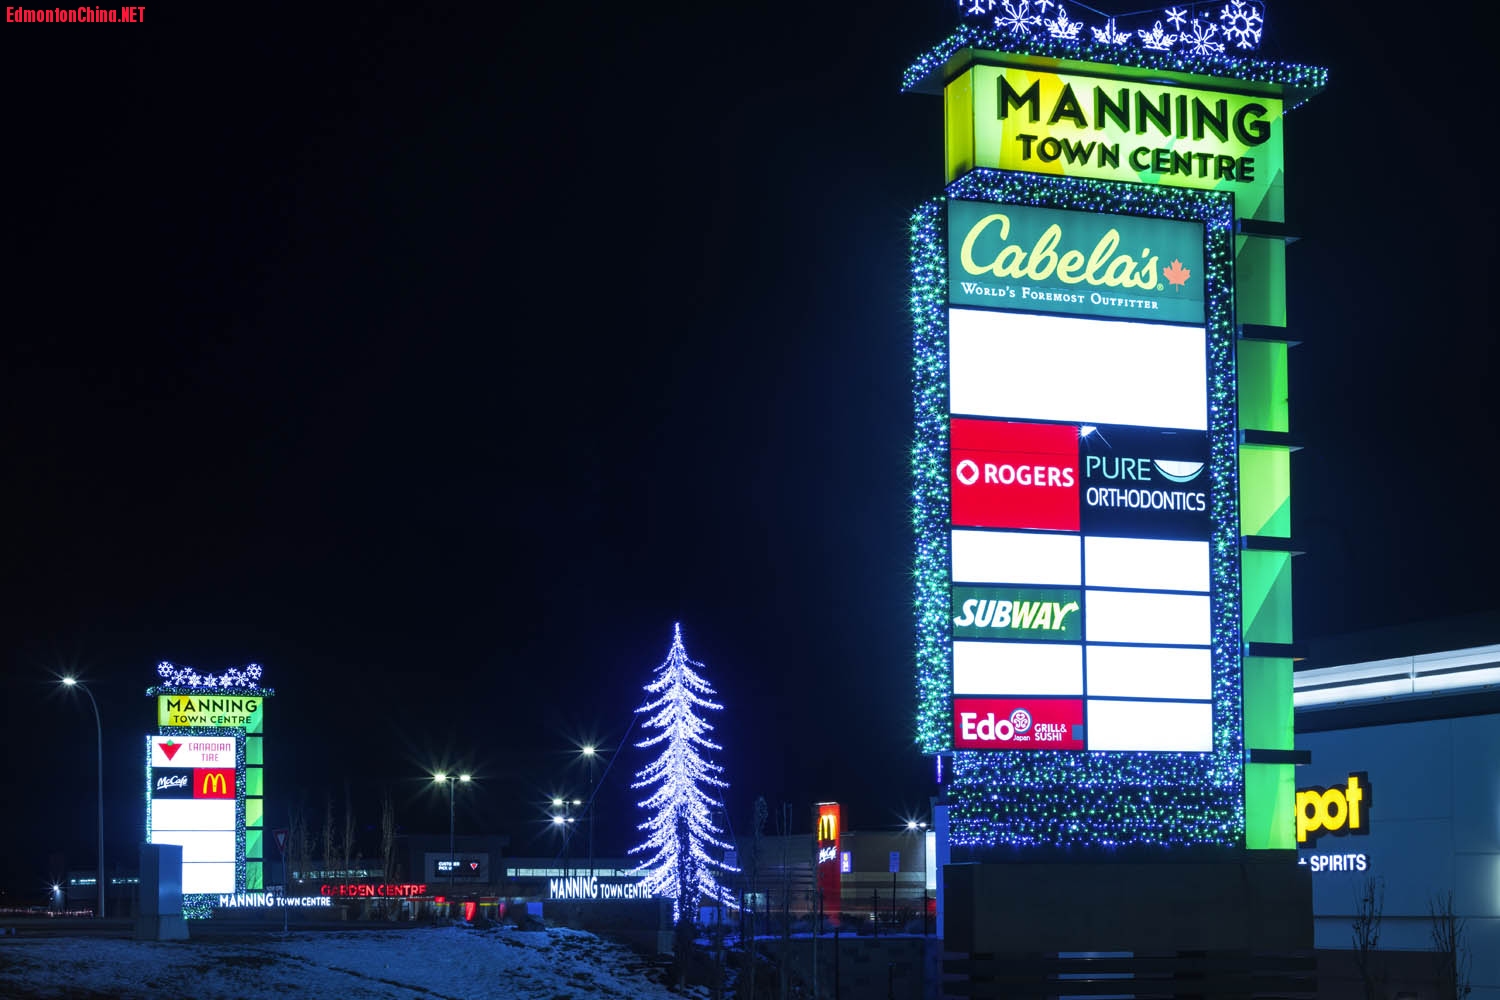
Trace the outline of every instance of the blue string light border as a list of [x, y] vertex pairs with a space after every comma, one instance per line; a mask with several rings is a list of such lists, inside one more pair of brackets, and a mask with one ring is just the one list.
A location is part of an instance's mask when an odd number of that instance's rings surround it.
[[[149, 737], [146, 743], [145, 768], [145, 842], [150, 844], [152, 826], [151, 741], [161, 737], [234, 738], [236, 750], [236, 832], [235, 893], [246, 891], [248, 871], [245, 853], [246, 831], [245, 801], [247, 776], [246, 734], [243, 729], [219, 727], [159, 727], [158, 733]], [[208, 919], [217, 904], [219, 893], [184, 893], [182, 897], [182, 912], [185, 919]], [[204, 689], [193, 689], [193, 693], [202, 694]], [[163, 689], [160, 693], [178, 693]]]
[[[1242, 846], [1244, 839], [1243, 727], [1239, 551], [1237, 405], [1233, 287], [1233, 197], [1226, 193], [979, 169], [949, 185], [946, 195], [920, 205], [911, 217], [911, 306], [914, 330], [913, 381], [916, 433], [912, 450], [917, 689], [916, 740], [926, 753], [953, 753], [950, 801], [950, 841], [958, 847]], [[1199, 222], [1204, 226], [1205, 322], [1209, 346], [1209, 399], [1212, 620], [1213, 750], [1207, 754], [1056, 751], [1030, 754], [953, 752], [951, 726], [952, 685], [949, 553], [946, 201], [948, 197]]]

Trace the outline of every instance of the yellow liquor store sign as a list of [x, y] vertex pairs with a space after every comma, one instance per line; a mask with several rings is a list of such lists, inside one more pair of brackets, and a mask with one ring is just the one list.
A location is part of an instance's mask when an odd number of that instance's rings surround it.
[[1139, 80], [1035, 70], [1012, 66], [973, 65], [945, 86], [947, 179], [951, 181], [977, 167], [1233, 192], [1238, 217], [1284, 222], [1282, 134], [1283, 103], [1279, 97], [1212, 91]]
[[193, 694], [158, 695], [158, 725], [168, 727], [239, 728], [248, 733], [259, 733], [263, 731], [263, 698], [259, 697], [205, 693], [201, 695]]

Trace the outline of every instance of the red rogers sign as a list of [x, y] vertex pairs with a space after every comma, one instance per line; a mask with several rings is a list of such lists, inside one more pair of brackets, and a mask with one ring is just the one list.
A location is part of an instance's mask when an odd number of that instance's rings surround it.
[[1079, 465], [1078, 428], [1073, 425], [1034, 424], [1005, 421], [953, 418], [950, 424], [952, 524], [977, 527], [1079, 530]]

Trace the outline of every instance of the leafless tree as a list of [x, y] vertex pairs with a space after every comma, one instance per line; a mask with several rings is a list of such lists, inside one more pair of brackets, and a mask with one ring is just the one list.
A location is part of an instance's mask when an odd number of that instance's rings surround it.
[[381, 859], [385, 881], [397, 881], [401, 875], [396, 869], [396, 842], [397, 830], [394, 805], [390, 794], [387, 789], [382, 795], [381, 812]]
[[321, 844], [322, 848], [322, 869], [327, 877], [328, 870], [335, 865], [339, 851], [335, 821], [334, 797], [329, 792], [325, 797], [325, 812]]
[[353, 862], [357, 853], [357, 830], [350, 786], [346, 780], [345, 785], [345, 802], [343, 832], [340, 844], [341, 850], [341, 869], [346, 873], [351, 871]]
[[298, 881], [308, 880], [311, 861], [311, 846], [304, 807], [300, 804], [290, 812], [289, 820], [287, 854], [288, 866], [290, 870], [288, 874], [288, 892], [294, 872]]
[[1378, 948], [1383, 911], [1384, 893], [1383, 879], [1369, 875], [1356, 893], [1354, 919], [1352, 925], [1353, 954], [1360, 976], [1363, 994], [1367, 1000], [1375, 1000], [1381, 995], [1380, 982], [1376, 967], [1377, 959], [1375, 953]]
[[753, 804], [752, 849], [748, 869], [751, 890], [748, 920], [749, 932], [749, 946], [747, 950], [749, 997], [756, 998], [756, 977], [758, 961], [757, 948], [756, 907], [761, 869], [761, 857], [764, 826], [768, 815], [768, 809], [764, 796], [758, 796]]
[[1431, 924], [1431, 935], [1438, 966], [1437, 973], [1438, 997], [1442, 1000], [1465, 1000], [1471, 991], [1470, 970], [1472, 956], [1466, 937], [1466, 922], [1455, 915], [1452, 889], [1445, 894], [1438, 894], [1429, 898], [1428, 907]]

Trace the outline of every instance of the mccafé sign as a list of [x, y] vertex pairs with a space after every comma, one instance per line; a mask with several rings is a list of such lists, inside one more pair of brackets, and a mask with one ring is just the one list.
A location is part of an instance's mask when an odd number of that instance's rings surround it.
[[320, 895], [330, 897], [353, 898], [413, 898], [427, 895], [427, 884], [405, 884], [325, 883], [320, 886]]
[[1324, 833], [1343, 834], [1365, 834], [1369, 833], [1368, 812], [1370, 805], [1370, 783], [1367, 775], [1362, 772], [1350, 773], [1345, 785], [1326, 788], [1314, 787], [1296, 790], [1297, 820], [1296, 824], [1297, 842], [1304, 845]]

